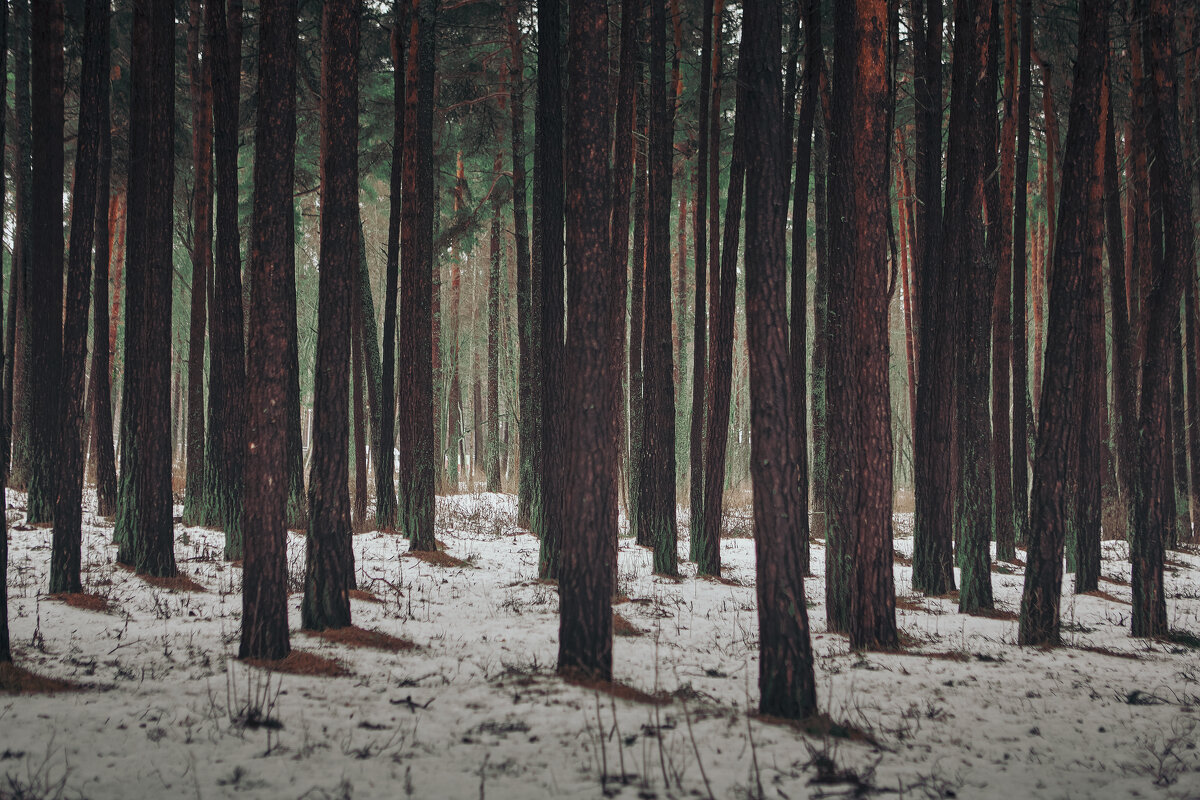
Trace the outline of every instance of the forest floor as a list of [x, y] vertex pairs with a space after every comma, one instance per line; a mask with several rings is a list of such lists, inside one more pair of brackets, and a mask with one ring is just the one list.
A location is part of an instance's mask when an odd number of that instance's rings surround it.
[[[85, 515], [83, 581], [91, 599], [70, 604], [46, 595], [51, 530], [23, 526], [25, 496], [8, 492], [10, 613], [15, 659], [24, 669], [73, 684], [76, 690], [45, 694], [0, 694], [0, 797], [523, 798], [760, 798], [895, 796], [901, 798], [1200, 798], [1200, 653], [1192, 642], [1131, 639], [1127, 551], [1123, 542], [1105, 542], [1102, 593], [1075, 597], [1066, 578], [1062, 607], [1065, 647], [1048, 651], [1015, 645], [1022, 570], [1002, 563], [992, 575], [998, 613], [985, 617], [959, 615], [955, 599], [915, 597], [910, 587], [911, 515], [897, 515], [895, 578], [904, 651], [851, 653], [844, 636], [826, 633], [822, 544], [811, 548], [815, 578], [807, 580], [819, 702], [828, 719], [799, 727], [757, 716], [757, 646], [753, 540], [723, 539], [724, 579], [700, 580], [681, 558], [681, 580], [652, 577], [650, 552], [621, 539], [613, 686], [573, 685], [554, 676], [558, 627], [556, 587], [536, 581], [538, 541], [515, 528], [512, 496], [480, 494], [438, 498], [438, 537], [452, 558], [433, 563], [406, 555], [406, 540], [374, 531], [356, 536], [355, 625], [366, 630], [328, 640], [298, 632], [300, 595], [290, 597], [294, 675], [238, 662], [241, 567], [221, 561], [222, 533], [176, 526], [176, 558], [191, 580], [153, 584], [115, 565], [111, 521]], [[1171, 551], [1166, 569], [1171, 628], [1200, 636], [1200, 554]], [[289, 585], [297, 593], [303, 579], [303, 538], [289, 533]]]

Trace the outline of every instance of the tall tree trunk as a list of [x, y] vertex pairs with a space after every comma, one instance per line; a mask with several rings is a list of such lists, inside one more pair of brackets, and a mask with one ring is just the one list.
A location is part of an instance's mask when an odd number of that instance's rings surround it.
[[487, 434], [485, 471], [487, 492], [500, 492], [500, 451], [499, 376], [499, 341], [500, 245], [500, 229], [499, 204], [494, 202], [495, 206], [491, 226], [489, 241], [489, 268], [487, 311], [488, 328], [487, 341]]
[[[542, 333], [542, 376], [562, 375], [564, 366], [563, 162], [561, 4], [558, 0], [546, 0], [537, 4], [538, 45], [535, 174], [538, 183], [534, 226], [541, 269], [533, 268], [541, 278]], [[542, 488], [545, 505], [539, 520], [535, 509], [535, 530], [541, 538], [539, 578], [557, 578], [562, 535], [562, 450], [565, 445], [565, 409], [558, 381], [545, 380], [543, 410]]]
[[649, 68], [649, 175], [644, 335], [644, 415], [642, 444], [641, 495], [638, 503], [639, 531], [654, 548], [653, 570], [657, 574], [674, 575], [677, 571], [675, 428], [675, 396], [673, 380], [672, 329], [670, 286], [670, 215], [673, 125], [665, 80], [666, 42], [666, 0], [651, 0]]
[[402, 531], [409, 537], [413, 550], [434, 551], [434, 484], [438, 454], [435, 450], [433, 362], [433, 254], [434, 192], [432, 153], [437, 0], [413, 0], [407, 82], [405, 184], [402, 224], [403, 265], [401, 307], [401, 354], [406, 360], [403, 396], [408, 399], [398, 438], [401, 453], [400, 480], [400, 507]]
[[[350, 357], [352, 432], [352, 440], [354, 489], [351, 510], [351, 523], [353, 532], [365, 532], [367, 528], [367, 488], [366, 443], [368, 426], [366, 419], [366, 402], [364, 396], [365, 362], [363, 354], [364, 344], [363, 310], [360, 303], [355, 302], [351, 311], [351, 353]], [[359, 278], [357, 269], [354, 279], [354, 297], [359, 296]], [[360, 238], [363, 232], [360, 226], [359, 231]]]
[[1174, 352], [1171, 375], [1171, 408], [1170, 437], [1173, 459], [1173, 476], [1171, 496], [1174, 500], [1175, 514], [1172, 529], [1167, 543], [1170, 548], [1176, 548], [1184, 531], [1190, 528], [1189, 498], [1186, 447], [1186, 429], [1183, 354], [1183, 337], [1182, 326], [1177, 308], [1174, 329], [1172, 333]]
[[294, 240], [293, 186], [296, 121], [295, 97], [297, 20], [295, 0], [262, 5], [260, 22], [253, 235], [250, 256], [250, 290], [248, 358], [248, 405], [245, 487], [245, 558], [243, 574], [243, 611], [239, 658], [279, 659], [289, 653], [286, 544], [287, 505], [290, 492], [288, 448], [289, 409], [287, 399], [290, 364], [278, 357], [289, 349], [289, 299], [294, 303], [294, 263], [288, 256]]
[[699, 564], [704, 558], [704, 484], [703, 436], [705, 413], [705, 370], [707, 355], [707, 325], [708, 235], [707, 230], [709, 154], [711, 131], [707, 118], [710, 101], [712, 78], [711, 54], [714, 25], [714, 0], [704, 0], [702, 7], [701, 83], [697, 102], [699, 121], [698, 147], [695, 171], [695, 201], [693, 209], [693, 238], [695, 273], [694, 291], [693, 368], [692, 404], [689, 437], [689, 523], [690, 559]]
[[1102, 131], [1105, 97], [1102, 89], [1108, 34], [1105, 0], [1084, 0], [1080, 7], [1079, 44], [1063, 168], [1061, 217], [1053, 253], [1054, 263], [1050, 278], [1050, 313], [1046, 373], [1039, 413], [1027, 561], [1019, 631], [1019, 644], [1056, 646], [1060, 640], [1059, 612], [1065, 533], [1073, 515], [1070, 493], [1064, 491], [1071, 463], [1078, 464], [1082, 403], [1076, 386], [1091, 365], [1085, 355], [1088, 338], [1084, 305], [1078, 302], [1088, 280], [1089, 238], [1102, 211], [1103, 175], [1101, 171], [1104, 142]]
[[8, 485], [22, 491], [28, 488], [30, 464], [32, 397], [29, 363], [31, 350], [30, 307], [32, 260], [32, 148], [30, 66], [30, 0], [15, 0], [13, 8], [14, 34], [14, 120], [17, 124], [14, 140], [14, 240], [12, 256], [14, 278], [10, 292], [10, 315], [12, 319], [8, 344], [12, 355], [10, 360], [6, 414], [11, 421], [10, 432], [11, 456]]
[[92, 0], [85, 5], [82, 60], [80, 78], [80, 104], [72, 202], [72, 212], [60, 391], [58, 449], [60, 463], [57, 492], [54, 504], [54, 526], [50, 570], [50, 588], [52, 592], [81, 592], [82, 499], [84, 458], [83, 405], [91, 273], [91, 257], [97, 205], [97, 183], [101, 145], [102, 94], [108, 78], [106, 43], [109, 35], [108, 0]]
[[216, 199], [216, 245], [214, 265], [214, 293], [210, 307], [210, 369], [207, 440], [205, 449], [203, 523], [222, 527], [225, 532], [225, 558], [234, 560], [242, 558], [243, 482], [245, 451], [245, 367], [243, 302], [238, 224], [237, 132], [240, 66], [240, 50], [233, 50], [229, 26], [240, 28], [240, 16], [226, 16], [225, 2], [213, 0], [206, 9], [208, 45], [212, 66]]
[[376, 525], [382, 531], [393, 531], [396, 525], [396, 492], [394, 480], [394, 456], [396, 436], [396, 347], [397, 297], [399, 282], [400, 232], [405, 136], [405, 65], [408, 13], [404, 0], [394, 0], [394, 25], [390, 40], [393, 71], [393, 136], [390, 171], [390, 188], [383, 327], [379, 454], [375, 458]]
[[[635, 145], [633, 204], [633, 249], [630, 270], [629, 379], [629, 503], [628, 520], [631, 534], [638, 545], [646, 546], [650, 544], [648, 532], [639, 527], [642, 472], [643, 443], [645, 416], [644, 366], [645, 272], [647, 253], [646, 233], [648, 213], [648, 176], [647, 163], [648, 147], [645, 143]], [[644, 81], [639, 79], [639, 92], [637, 128], [639, 134], [647, 131]], [[637, 67], [639, 74], [644, 70], [640, 61]]]
[[126, 320], [121, 444], [122, 462], [114, 538], [118, 544], [118, 562], [131, 566], [138, 572], [163, 577], [175, 576], [170, 455], [170, 338], [171, 334], [174, 106], [174, 15], [170, 4], [136, 0], [133, 7], [132, 48], [130, 63], [130, 146], [128, 191]]
[[31, 371], [30, 467], [27, 523], [52, 522], [61, 465], [57, 448], [59, 434], [60, 378], [62, 348], [63, 288], [63, 219], [62, 189], [64, 174], [64, 58], [63, 47], [64, 25], [62, 0], [47, 0], [33, 3], [31, 30], [32, 161], [31, 260], [29, 289], [31, 345], [29, 367]]
[[310, 492], [310, 513], [306, 552], [305, 591], [301, 606], [303, 630], [345, 627], [352, 621], [348, 592], [353, 569], [348, 465], [350, 348], [353, 294], [360, 232], [358, 224], [358, 67], [361, 0], [328, 0], [324, 6], [322, 25], [321, 118], [321, 229], [316, 381], [314, 388], [314, 435]]
[[1027, 274], [1028, 180], [1030, 127], [1032, 0], [1020, 0], [1020, 23], [1018, 39], [1020, 54], [1017, 96], [1017, 139], [1014, 165], [1012, 294], [1012, 386], [1013, 402], [1012, 425], [1012, 471], [1014, 536], [1016, 543], [1025, 543], [1028, 532], [1029, 465], [1028, 454], [1028, 431], [1030, 416], [1028, 393], [1028, 358], [1026, 317], [1027, 301]]
[[[746, 292], [751, 398], [751, 467], [754, 501], [757, 600], [760, 636], [759, 707], [762, 713], [790, 719], [806, 718], [816, 711], [815, 683], [803, 582], [802, 550], [797, 535], [797, 522], [804, 509], [799, 496], [797, 439], [793, 434], [791, 391], [787, 337], [786, 258], [785, 239], [788, 165], [783, 156], [784, 133], [778, 56], [781, 36], [781, 5], [763, 0], [749, 0], [744, 6], [742, 46], [739, 61], [739, 84], [744, 84], [747, 170], [746, 187]], [[882, 1], [862, 4], [858, 14], [885, 8]]]
[[[0, 514], [0, 574], [6, 577], [0, 583], [0, 663], [12, 662], [8, 621], [7, 575], [8, 561], [8, 534], [6, 514]], [[4, 151], [7, 115], [8, 7], [7, 0], [0, 2], [0, 75], [0, 97], [5, 98], [0, 104], [0, 152]], [[5, 414], [0, 421], [0, 493], [5, 493], [7, 480], [9, 443], [8, 436], [9, 417]], [[0, 373], [5, 372], [10, 360], [4, 347], [5, 343], [0, 333]], [[4, 174], [0, 174], [0, 210], [4, 209], [4, 200], [7, 187]], [[4, 398], [0, 398], [0, 407], [5, 404], [9, 385], [6, 377], [4, 384]], [[14, 298], [12, 290], [14, 277], [10, 277], [10, 310]], [[10, 268], [10, 276], [16, 276], [17, 269], [15, 259]], [[0, 319], [4, 319], [2, 312]]]
[[[1011, 429], [1011, 379], [1013, 351], [1012, 315], [1013, 311], [1013, 200], [1017, 114], [1017, 96], [1018, 72], [1015, 0], [1003, 0], [1003, 30], [1004, 51], [1003, 120], [1000, 134], [999, 215], [992, 228], [997, 234], [996, 246], [990, 250], [995, 258], [996, 286], [992, 317], [992, 413], [995, 501], [995, 532], [997, 561], [1015, 560], [1014, 488], [1012, 482]], [[1000, 20], [993, 22], [999, 30]]]
[[954, 327], [956, 378], [955, 400], [958, 436], [958, 491], [955, 498], [956, 540], [961, 543], [957, 561], [961, 569], [959, 608], [964, 613], [992, 609], [990, 542], [993, 531], [993, 452], [989, 409], [989, 369], [990, 322], [994, 296], [994, 274], [985, 243], [984, 205], [986, 177], [995, 173], [995, 128], [996, 62], [992, 55], [992, 0], [977, 0], [974, 4], [962, 3], [956, 9], [956, 30], [972, 30], [972, 41], [956, 38], [952, 94], [960, 94], [961, 107], [952, 102], [947, 173], [948, 186], [944, 218], [947, 229], [963, 232], [947, 241], [943, 254], [944, 274], [955, 276], [958, 297]]
[[[611, 259], [610, 200], [611, 99], [607, 71], [594, 68], [607, 58], [608, 40], [607, 6], [592, 2], [572, 3], [568, 41], [571, 94], [567, 107], [566, 181], [570, 189], [565, 198], [567, 264], [570, 268], [567, 337], [566, 439], [555, 444], [564, 447], [563, 518], [571, 520], [570, 532], [562, 535], [559, 580], [561, 600], [558, 671], [609, 681], [612, 674], [612, 597], [615, 588], [618, 486], [615, 417], [621, 380], [619, 364], [612, 358], [610, 344], [618, 318], [611, 310], [622, 265]], [[492, 232], [498, 236], [498, 209]]]
[[205, 57], [201, 60], [201, 32], [204, 27], [200, 0], [190, 0], [189, 41], [190, 95], [192, 110], [192, 152], [194, 175], [192, 191], [192, 269], [188, 361], [186, 472], [183, 517], [184, 524], [197, 524], [203, 519], [202, 508], [205, 442], [204, 391], [204, 351], [207, 309], [207, 286], [212, 263], [212, 105], [210, 49], [205, 48]]
[[913, 570], [913, 588], [931, 595], [943, 594], [954, 589], [952, 542], [953, 518], [952, 428], [953, 352], [950, 318], [955, 300], [951, 273], [945, 272], [942, 245], [941, 165], [943, 0], [928, 0], [927, 15], [920, 0], [913, 4], [916, 120], [916, 237], [919, 251], [915, 257], [919, 305], [919, 351], [916, 426], [914, 433], [915, 508]]
[[[886, 241], [889, 181], [886, 155], [891, 137], [886, 110], [889, 95], [886, 62], [887, 4], [881, 0], [864, 0], [839, 6], [835, 15], [833, 89], [841, 100], [835, 108], [831, 126], [830, 177], [831, 261], [829, 295], [829, 515], [828, 540], [840, 542], [843, 559], [851, 564], [847, 595], [836, 600], [848, 604], [848, 629], [852, 648], [893, 647], [897, 641], [892, 561], [892, 446], [887, 357], [888, 275]], [[750, 199], [757, 194], [747, 186], [747, 220], [756, 217]], [[751, 359], [758, 348], [750, 342]], [[748, 248], [755, 237], [747, 233]]]
[[[827, 368], [828, 364], [828, 286], [829, 274], [828, 223], [828, 140], [829, 118], [828, 85], [822, 56], [822, 75], [818, 76], [820, 99], [814, 134], [814, 186], [815, 248], [816, 262], [814, 271], [812, 380], [811, 389], [812, 431], [812, 463], [811, 476], [814, 529], [809, 534], [815, 538], [825, 538], [828, 506]], [[827, 574], [827, 598], [831, 588], [836, 588], [846, 575], [836, 571]], [[826, 565], [833, 563], [827, 542]]]
[[540, 466], [542, 455], [542, 394], [537, 387], [541, 383], [540, 318], [540, 283], [535, 284], [531, 261], [529, 225], [527, 209], [524, 49], [519, 22], [521, 3], [515, 1], [506, 4], [506, 19], [511, 57], [509, 69], [509, 98], [511, 114], [511, 147], [513, 190], [513, 218], [516, 250], [519, 383], [518, 398], [520, 454], [518, 489], [518, 525], [531, 530], [534, 509], [543, 506]]

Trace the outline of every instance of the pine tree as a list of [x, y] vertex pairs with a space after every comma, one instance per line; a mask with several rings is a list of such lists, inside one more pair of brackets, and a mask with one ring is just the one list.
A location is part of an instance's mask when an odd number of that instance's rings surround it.
[[358, 67], [361, 0], [327, 0], [322, 17], [321, 122], [321, 198], [320, 275], [313, 447], [304, 597], [302, 603], [302, 629], [315, 630], [345, 627], [351, 623], [349, 596], [352, 562], [348, 451], [349, 433], [349, 383], [352, 292], [359, 244], [358, 210]]
[[127, 239], [125, 357], [121, 439], [122, 460], [115, 535], [118, 545], [118, 561], [133, 567], [139, 573], [168, 577], [177, 574], [173, 548], [170, 421], [170, 351], [172, 276], [171, 242], [173, 205], [174, 55], [174, 20], [171, 5], [147, 0], [136, 0], [133, 10], [132, 49], [130, 65], [130, 142]]
[[287, 290], [295, 285], [287, 274], [294, 266], [287, 254], [293, 243], [293, 209], [297, 16], [295, 0], [264, 4], [259, 26], [259, 54], [254, 185], [254, 220], [251, 253], [248, 366], [248, 441], [246, 454], [245, 529], [242, 630], [238, 657], [279, 659], [290, 651], [288, 632], [286, 519], [289, 489], [287, 450], [287, 363], [278, 356], [288, 348]]

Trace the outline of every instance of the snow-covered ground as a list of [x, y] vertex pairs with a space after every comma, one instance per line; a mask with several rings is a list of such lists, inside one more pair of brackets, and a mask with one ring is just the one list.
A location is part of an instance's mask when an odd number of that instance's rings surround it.
[[[1200, 652], [1178, 644], [1132, 640], [1125, 545], [1105, 542], [1103, 596], [1073, 596], [1069, 576], [1062, 601], [1066, 647], [1052, 651], [1016, 647], [1015, 614], [986, 618], [959, 615], [955, 600], [911, 597], [910, 569], [897, 559], [898, 620], [909, 649], [901, 654], [851, 653], [844, 637], [825, 633], [821, 545], [812, 547], [816, 578], [807, 581], [820, 707], [836, 722], [806, 732], [746, 713], [756, 708], [757, 643], [752, 539], [722, 541], [726, 581], [696, 580], [693, 565], [681, 561], [681, 581], [652, 577], [650, 552], [621, 539], [617, 611], [639, 634], [615, 639], [616, 680], [658, 700], [566, 684], [555, 676], [557, 589], [536, 581], [537, 540], [515, 529], [513, 497], [467, 494], [438, 500], [438, 537], [466, 566], [438, 566], [405, 556], [405, 540], [376, 532], [354, 537], [358, 584], [375, 598], [353, 600], [354, 623], [412, 641], [416, 648], [394, 653], [337, 644], [298, 633], [300, 595], [291, 596], [293, 647], [341, 662], [347, 677], [278, 675], [238, 662], [240, 567], [221, 562], [222, 534], [177, 526], [176, 553], [181, 568], [208, 590], [201, 594], [156, 587], [115, 566], [110, 525], [85, 516], [84, 587], [108, 600], [108, 611], [83, 610], [47, 597], [50, 529], [22, 527], [24, 496], [10, 491], [10, 614], [16, 661], [35, 672], [84, 684], [84, 691], [0, 697], [0, 797], [29, 785], [84, 798], [217, 797], [311, 798], [778, 797], [862, 796], [1004, 798], [1200, 798]], [[1168, 611], [1172, 627], [1200, 635], [1200, 556], [1170, 553]], [[1017, 611], [1022, 576], [1016, 569], [992, 574], [999, 610]], [[299, 589], [303, 571], [303, 539], [288, 535], [292, 589]], [[897, 516], [897, 556], [911, 554], [911, 516]]]

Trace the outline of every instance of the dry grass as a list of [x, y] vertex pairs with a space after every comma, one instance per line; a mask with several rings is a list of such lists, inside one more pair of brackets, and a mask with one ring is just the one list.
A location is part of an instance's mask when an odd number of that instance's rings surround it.
[[346, 627], [321, 631], [304, 631], [307, 635], [317, 637], [333, 643], [354, 647], [378, 650], [386, 652], [395, 653], [416, 649], [416, 645], [408, 639], [393, 636], [375, 629], [365, 629], [352, 625]]
[[1126, 605], [1130, 605], [1130, 601], [1123, 599], [1103, 590], [1092, 590], [1081, 594], [1101, 599], [1111, 602]]
[[14, 664], [5, 662], [0, 664], [0, 693], [13, 695], [18, 694], [42, 694], [69, 691], [77, 691], [83, 688], [78, 685], [70, 682], [38, 675]]
[[649, 705], [661, 706], [670, 704], [674, 701], [672, 695], [663, 691], [656, 692], [652, 694], [628, 685], [614, 681], [606, 681], [578, 676], [564, 676], [564, 681], [571, 685], [608, 695], [617, 699]]
[[429, 551], [410, 550], [404, 554], [405, 557], [414, 558], [435, 566], [451, 568], [471, 568], [469, 563], [446, 552], [442, 549]]
[[245, 663], [268, 671], [298, 675], [322, 677], [341, 677], [351, 675], [350, 671], [340, 662], [300, 650], [292, 650], [285, 658], [273, 660], [259, 659], [244, 659]]
[[921, 597], [917, 595], [897, 595], [895, 602], [897, 610], [904, 610], [914, 612], [929, 613], [929, 608], [922, 601]]
[[109, 613], [114, 609], [108, 599], [99, 595], [87, 593], [58, 593], [47, 596], [51, 599], [58, 601], [75, 608], [104, 613]]
[[348, 592], [350, 598], [356, 600], [378, 604], [384, 602], [371, 592], [358, 589], [353, 589]]
[[139, 575], [145, 582], [153, 586], [173, 592], [196, 593], [206, 593], [208, 589], [194, 580], [190, 575], [181, 572], [174, 577], [162, 577], [146, 575]]
[[613, 633], [615, 636], [634, 637], [642, 636], [645, 632], [635, 626], [620, 614], [614, 612], [613, 617]]

